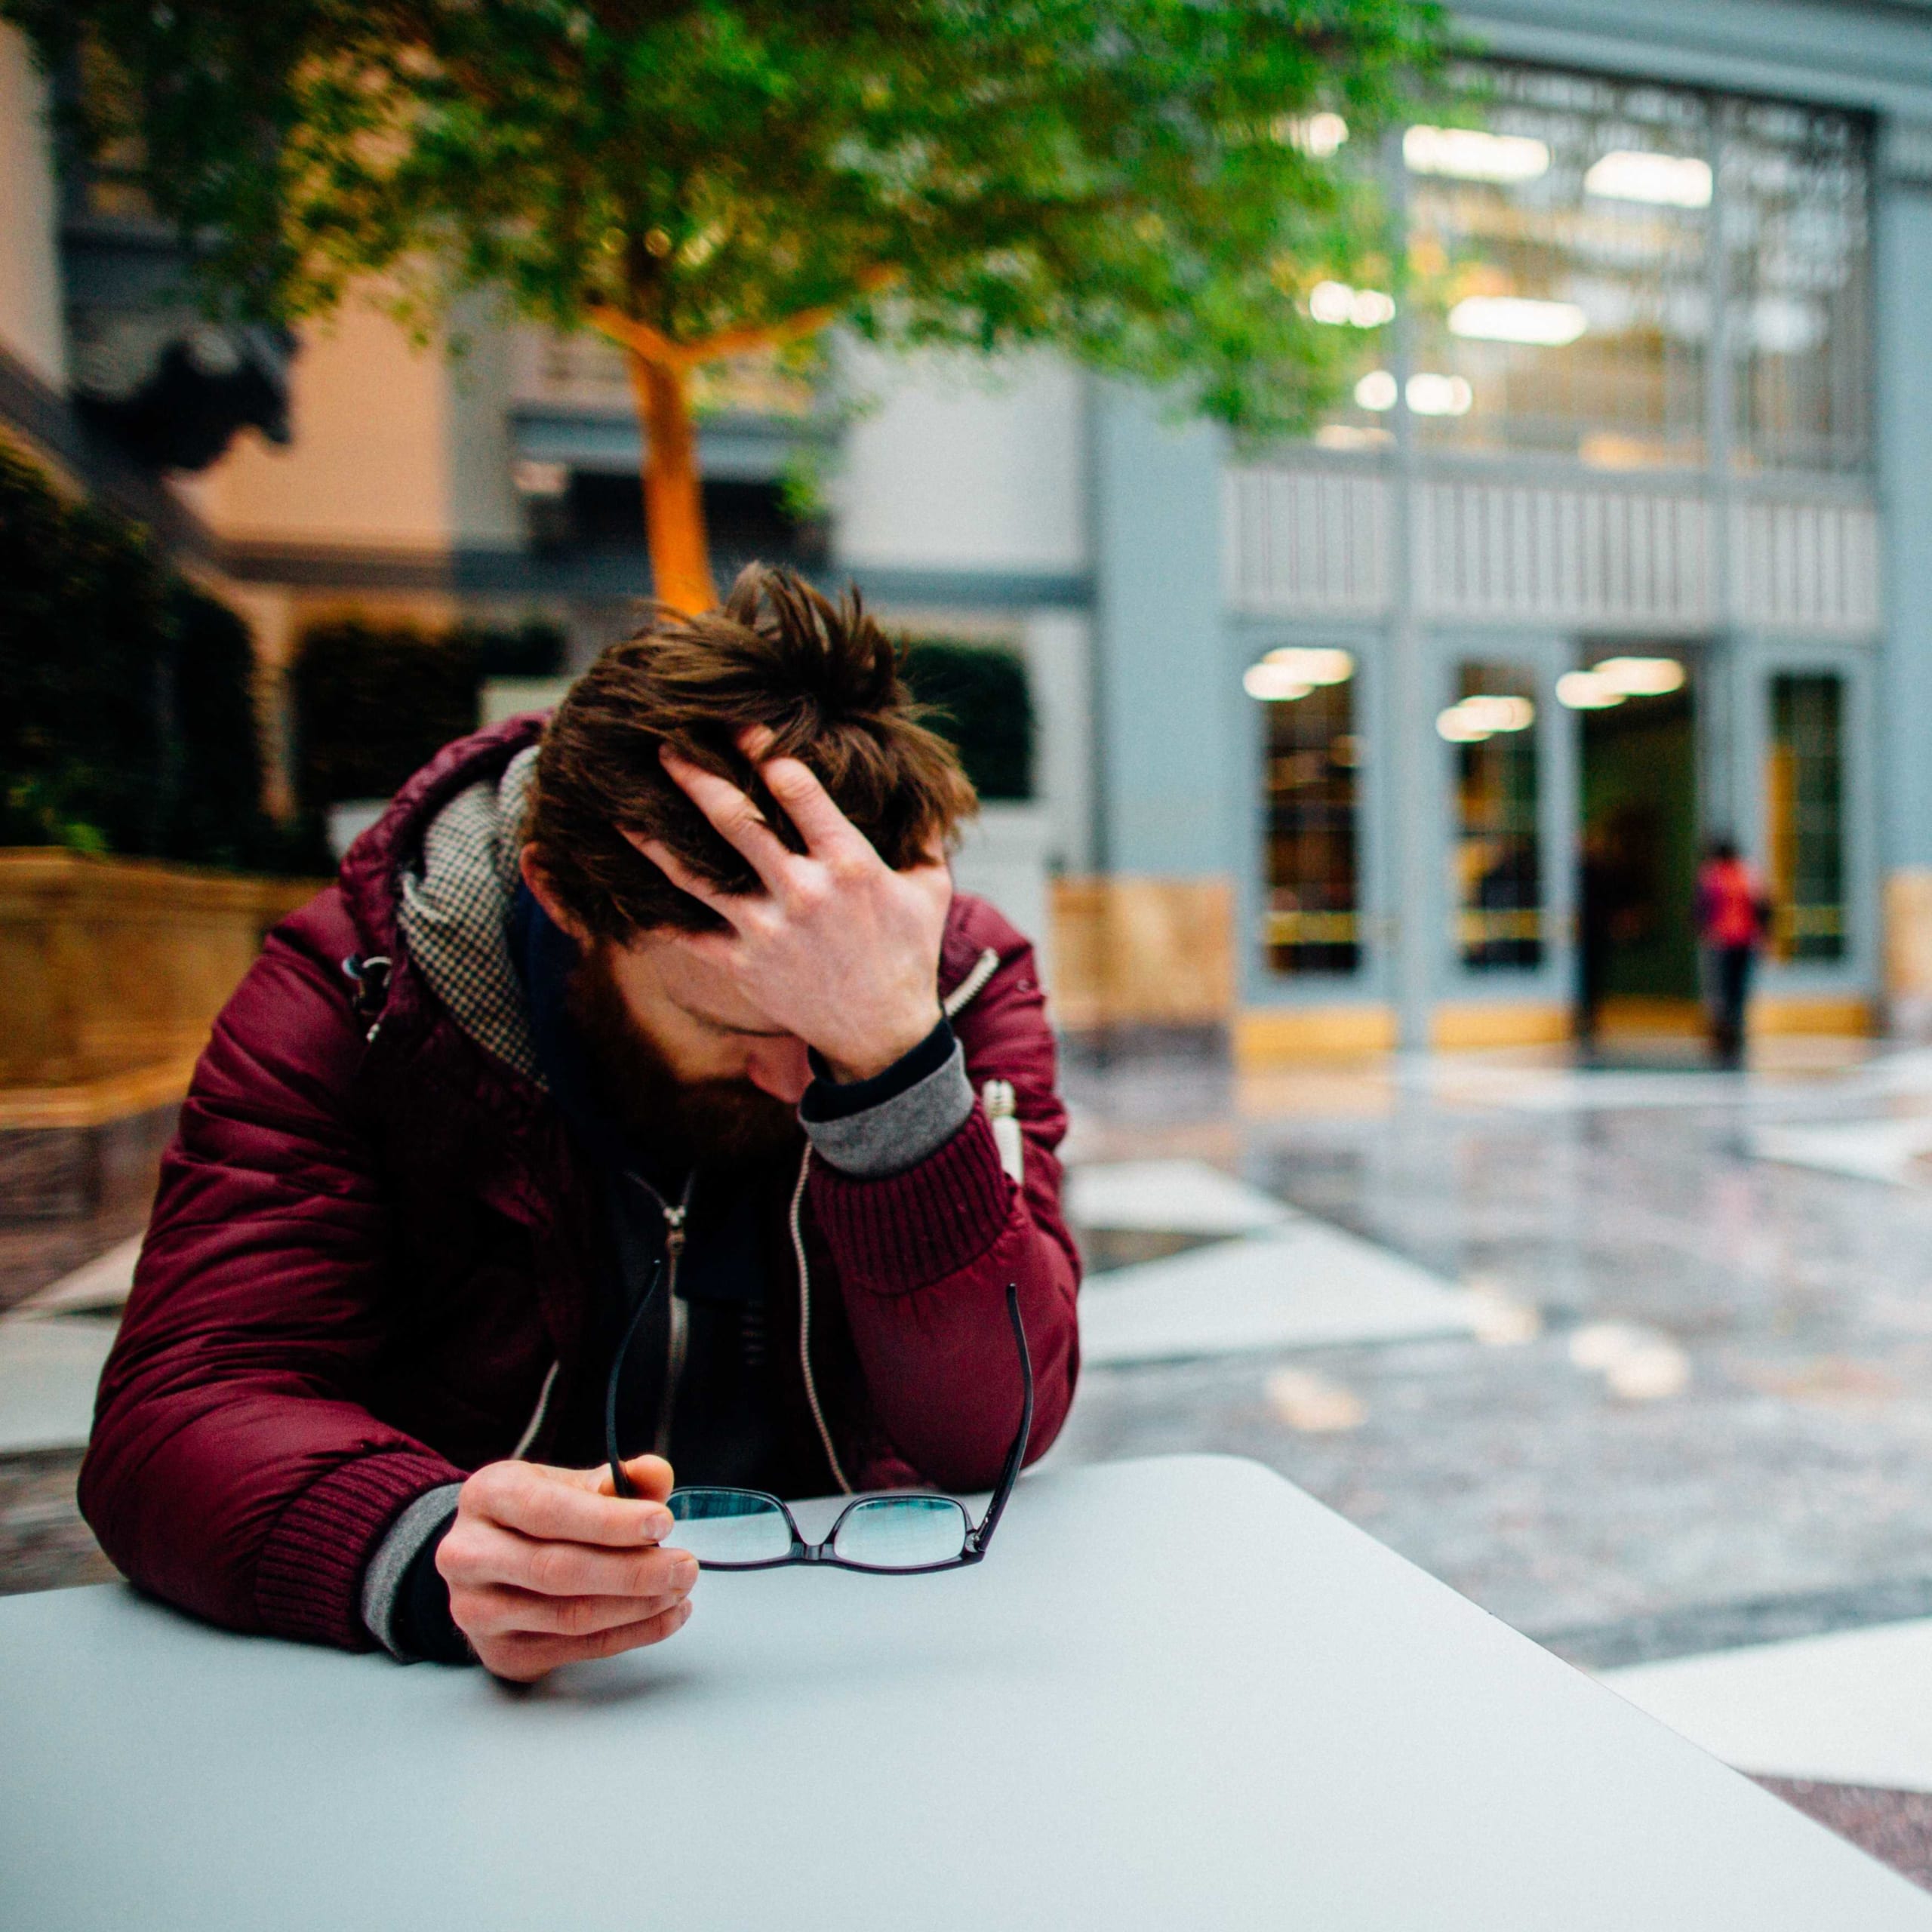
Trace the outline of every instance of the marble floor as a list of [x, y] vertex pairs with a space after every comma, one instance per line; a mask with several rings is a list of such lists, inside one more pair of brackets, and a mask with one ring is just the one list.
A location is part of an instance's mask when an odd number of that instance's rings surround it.
[[[1059, 1453], [1078, 1459], [1200, 1449], [1251, 1455], [1271, 1465], [1509, 1622], [1584, 1663], [1623, 1664], [1730, 1643], [1932, 1611], [1932, 1166], [1878, 1180], [1830, 1164], [1769, 1158], [1765, 1135], [1932, 1119], [1932, 1057], [1800, 1041], [1771, 1044], [1745, 1075], [1638, 1066], [1580, 1071], [1550, 1053], [1463, 1056], [1240, 1078], [1201, 1062], [1069, 1068], [1077, 1164], [1195, 1160], [1411, 1266], [1469, 1310], [1465, 1333], [1324, 1337], [1324, 1346], [1093, 1364]], [[1296, 1389], [1312, 1373], [1334, 1394], [1310, 1411]]]

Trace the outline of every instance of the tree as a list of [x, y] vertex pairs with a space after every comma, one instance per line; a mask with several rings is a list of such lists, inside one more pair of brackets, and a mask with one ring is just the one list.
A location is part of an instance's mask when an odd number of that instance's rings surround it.
[[1330, 158], [1341, 131], [1361, 148], [1435, 52], [1435, 11], [1406, 0], [0, 0], [56, 73], [75, 75], [73, 126], [97, 165], [119, 168], [190, 236], [211, 300], [248, 318], [288, 322], [325, 312], [368, 276], [389, 276], [420, 316], [467, 288], [498, 289], [521, 317], [561, 330], [597, 329], [624, 350], [645, 438], [646, 520], [657, 594], [684, 609], [711, 602], [691, 401], [692, 372], [721, 358], [808, 342], [835, 319], [888, 346], [952, 345], [986, 353], [1050, 343], [1098, 370], [1171, 389], [1192, 407], [1252, 432], [1299, 426], [1330, 389], [1348, 332], [1310, 326], [1307, 291], [1383, 245], [1366, 176]]

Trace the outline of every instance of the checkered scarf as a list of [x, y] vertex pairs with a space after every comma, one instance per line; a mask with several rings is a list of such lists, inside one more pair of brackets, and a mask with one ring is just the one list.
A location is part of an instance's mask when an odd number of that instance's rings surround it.
[[523, 989], [512, 962], [506, 928], [519, 880], [519, 859], [539, 747], [531, 746], [511, 760], [497, 785], [481, 781], [454, 796], [432, 821], [425, 837], [420, 869], [402, 874], [400, 925], [410, 958], [460, 1026], [482, 1046], [541, 1088], [546, 1084], [536, 1059]]

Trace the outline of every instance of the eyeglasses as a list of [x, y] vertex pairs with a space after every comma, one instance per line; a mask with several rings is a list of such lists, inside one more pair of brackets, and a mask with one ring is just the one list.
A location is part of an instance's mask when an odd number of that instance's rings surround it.
[[[1031, 1429], [1035, 1383], [1016, 1284], [1008, 1284], [1006, 1307], [1019, 1355], [1023, 1389], [1021, 1420], [989, 1506], [977, 1527], [958, 1500], [934, 1491], [913, 1490], [860, 1498], [846, 1506], [822, 1542], [808, 1543], [783, 1501], [765, 1492], [735, 1487], [696, 1487], [674, 1490], [667, 1505], [679, 1529], [678, 1546], [695, 1555], [702, 1569], [751, 1570], [815, 1563], [878, 1574], [917, 1574], [977, 1563], [984, 1557], [1018, 1475]], [[616, 1433], [617, 1389], [624, 1359], [659, 1279], [656, 1272], [620, 1343], [608, 1387], [605, 1414], [606, 1449], [617, 1494], [628, 1497], [636, 1494], [623, 1468]]]

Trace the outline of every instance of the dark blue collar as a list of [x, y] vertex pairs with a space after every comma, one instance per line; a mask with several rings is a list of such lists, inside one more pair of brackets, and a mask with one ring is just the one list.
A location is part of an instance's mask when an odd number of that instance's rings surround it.
[[638, 1151], [601, 1105], [586, 1048], [568, 1010], [569, 985], [582, 956], [575, 941], [550, 918], [526, 884], [519, 884], [506, 927], [512, 961], [525, 992], [536, 1061], [572, 1134], [598, 1160], [623, 1171], [645, 1171]]

